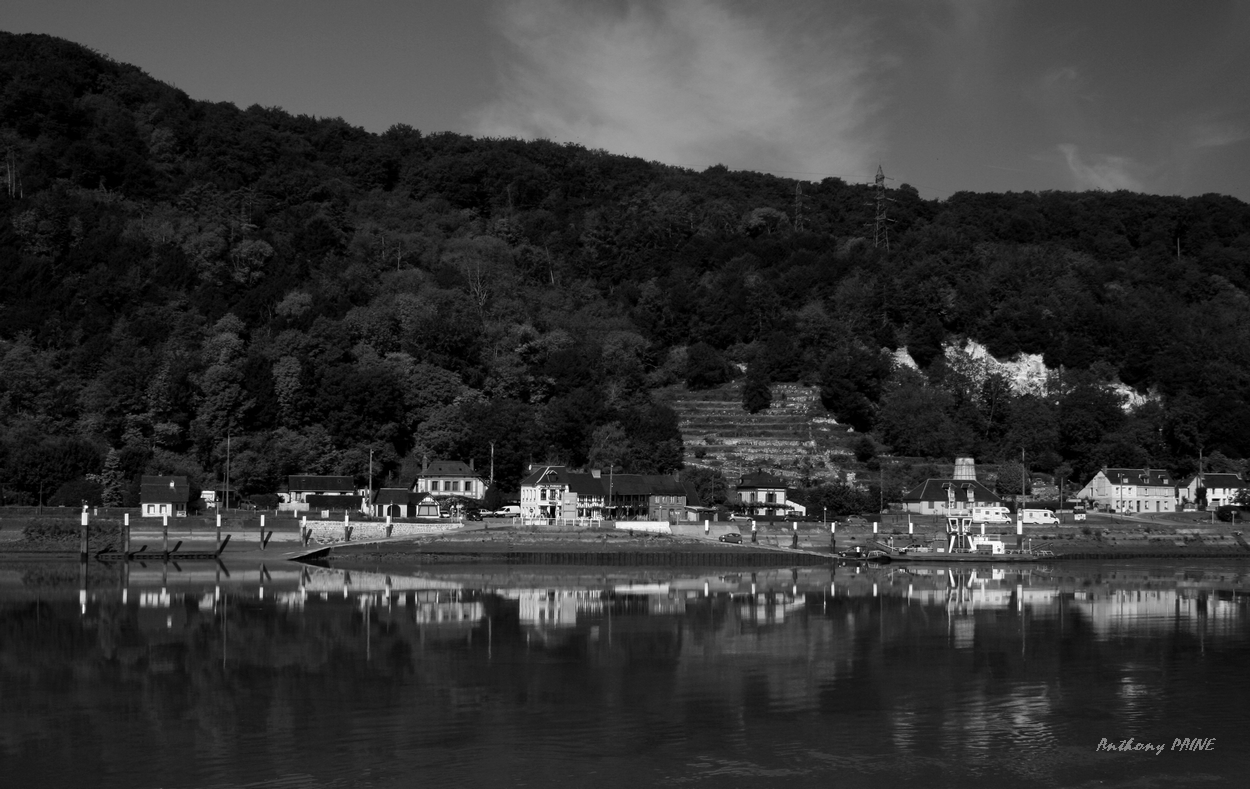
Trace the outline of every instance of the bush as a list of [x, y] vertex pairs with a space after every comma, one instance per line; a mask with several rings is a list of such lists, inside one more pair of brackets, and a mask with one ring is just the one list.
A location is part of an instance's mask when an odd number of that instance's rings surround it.
[[80, 478], [61, 484], [45, 503], [49, 506], [57, 506], [78, 507], [85, 504], [92, 506], [100, 506], [102, 502], [102, 487], [100, 483], [91, 481], [84, 478]]
[[1216, 511], [1216, 517], [1219, 521], [1227, 523], [1234, 521], [1234, 514], [1238, 520], [1246, 521], [1246, 513], [1242, 508], [1234, 505], [1222, 505]]
[[281, 500], [277, 494], [268, 493], [270, 494], [252, 494], [245, 499], [252, 504], [258, 509], [276, 509]]

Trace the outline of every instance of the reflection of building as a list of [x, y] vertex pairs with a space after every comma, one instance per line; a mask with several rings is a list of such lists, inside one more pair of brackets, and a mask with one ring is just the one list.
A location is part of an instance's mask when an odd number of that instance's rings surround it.
[[1103, 468], [1077, 494], [1078, 498], [1092, 502], [1102, 509], [1128, 513], [1147, 512], [1172, 512], [1176, 510], [1177, 490], [1167, 471], [1159, 469]]
[[598, 590], [576, 589], [515, 589], [501, 591], [499, 596], [517, 601], [519, 605], [519, 620], [524, 625], [543, 627], [571, 627], [576, 625], [579, 614], [593, 613], [597, 614], [605, 610], [602, 592]]

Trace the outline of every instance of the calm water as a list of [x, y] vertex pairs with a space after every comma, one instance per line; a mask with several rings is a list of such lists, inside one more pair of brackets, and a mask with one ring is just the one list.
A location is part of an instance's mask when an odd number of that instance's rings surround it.
[[[1131, 786], [1244, 785], [1250, 717], [1250, 565], [1122, 563], [998, 569], [892, 568], [749, 572], [403, 567], [328, 569], [136, 565], [129, 570], [92, 565], [83, 591], [77, 565], [0, 565], [0, 777], [4, 786], [141, 787], [672, 786]], [[1213, 751], [1173, 751], [1177, 738], [1214, 738]], [[1163, 752], [1096, 750], [1129, 739]]]

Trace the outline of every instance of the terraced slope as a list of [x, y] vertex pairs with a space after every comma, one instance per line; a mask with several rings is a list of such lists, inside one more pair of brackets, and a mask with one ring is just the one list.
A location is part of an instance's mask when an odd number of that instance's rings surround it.
[[737, 382], [714, 389], [694, 391], [678, 388], [669, 389], [659, 395], [677, 411], [685, 448], [685, 463], [690, 466], [720, 469], [731, 481], [748, 471], [761, 470], [796, 481], [808, 479], [823, 481], [845, 477], [844, 468], [853, 460], [846, 446], [846, 428], [837, 424], [821, 405], [817, 388], [798, 384], [772, 384], [773, 406], [756, 414], [748, 414], [741, 406], [741, 383]]

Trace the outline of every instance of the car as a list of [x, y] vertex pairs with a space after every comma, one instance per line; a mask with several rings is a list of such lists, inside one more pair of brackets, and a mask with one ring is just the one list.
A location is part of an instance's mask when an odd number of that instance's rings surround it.
[[721, 535], [718, 539], [722, 542], [738, 544], [742, 544], [742, 535], [736, 532], [732, 532]]

